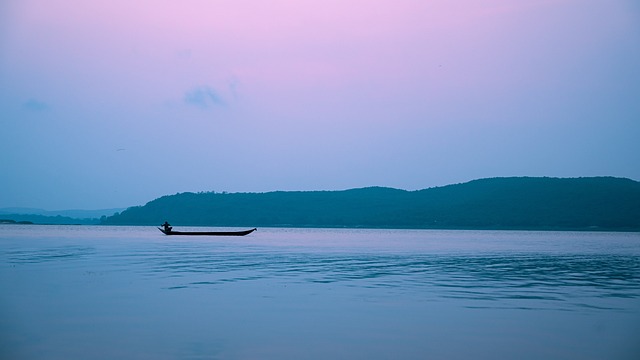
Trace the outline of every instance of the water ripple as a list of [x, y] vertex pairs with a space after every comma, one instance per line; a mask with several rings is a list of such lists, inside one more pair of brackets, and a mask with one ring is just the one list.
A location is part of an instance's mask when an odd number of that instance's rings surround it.
[[38, 249], [28, 249], [10, 250], [6, 252], [7, 263], [14, 265], [27, 264], [32, 264], [56, 261], [64, 261], [75, 260], [95, 254], [95, 250], [93, 247], [79, 246], [61, 246], [59, 247], [54, 247]]
[[524, 252], [520, 253], [440, 254], [377, 252], [317, 252], [263, 247], [211, 246], [198, 243], [163, 244], [138, 248], [124, 247], [99, 248], [74, 245], [38, 248], [12, 248], [0, 254], [10, 266], [47, 263], [72, 269], [81, 259], [85, 271], [117, 271], [141, 275], [146, 279], [161, 279], [161, 288], [174, 290], [217, 288], [237, 283], [263, 281], [320, 287], [327, 285], [364, 291], [381, 290], [394, 296], [410, 296], [422, 298], [428, 301], [464, 301], [468, 307], [577, 309], [617, 309], [634, 307], [640, 297], [640, 256], [619, 254], [557, 254]]
[[[140, 271], [149, 276], [166, 277], [177, 276], [186, 280], [174, 288], [218, 286], [230, 283], [268, 279], [290, 283], [307, 284], [331, 284], [368, 289], [384, 289], [396, 291], [400, 294], [410, 292], [445, 299], [472, 300], [476, 302], [501, 302], [500, 306], [510, 306], [504, 302], [513, 302], [518, 308], [525, 307], [527, 302], [540, 306], [549, 303], [556, 303], [550, 307], [558, 307], [557, 303], [568, 303], [572, 306], [612, 309], [611, 305], [598, 305], [598, 299], [610, 300], [615, 299], [635, 299], [640, 297], [640, 258], [635, 256], [615, 255], [563, 255], [525, 254], [467, 256], [411, 254], [351, 254], [267, 252], [195, 252], [185, 249], [178, 252], [145, 254], [144, 266]], [[469, 306], [478, 307], [482, 305], [475, 303]]]

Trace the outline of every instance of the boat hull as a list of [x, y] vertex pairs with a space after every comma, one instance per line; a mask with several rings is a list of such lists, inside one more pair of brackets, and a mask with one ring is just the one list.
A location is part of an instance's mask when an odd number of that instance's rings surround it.
[[204, 232], [195, 232], [175, 231], [171, 230], [167, 231], [161, 228], [157, 228], [166, 235], [184, 235], [207, 236], [244, 236], [249, 234], [257, 230], [256, 228], [248, 230], [240, 231], [232, 231], [224, 232], [226, 231]]

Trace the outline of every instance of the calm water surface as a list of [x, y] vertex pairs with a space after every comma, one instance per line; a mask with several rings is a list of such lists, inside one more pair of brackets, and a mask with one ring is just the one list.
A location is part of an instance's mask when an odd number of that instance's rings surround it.
[[167, 237], [152, 227], [27, 226], [5, 225], [0, 226], [0, 359], [10, 359], [382, 359], [640, 359], [640, 234], [634, 233], [292, 229], [261, 229], [247, 237]]

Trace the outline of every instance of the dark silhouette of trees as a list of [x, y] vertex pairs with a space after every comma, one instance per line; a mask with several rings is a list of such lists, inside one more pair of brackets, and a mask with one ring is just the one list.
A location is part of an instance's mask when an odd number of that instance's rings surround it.
[[158, 225], [168, 219], [173, 225], [214, 226], [230, 226], [335, 227], [477, 229], [532, 229], [621, 230], [640, 231], [640, 183], [629, 179], [606, 177], [582, 178], [538, 178], [520, 177], [482, 179], [465, 183], [412, 191], [375, 187], [337, 191], [276, 192], [260, 193], [181, 193], [156, 199], [143, 206], [133, 207], [102, 220], [102, 224]]

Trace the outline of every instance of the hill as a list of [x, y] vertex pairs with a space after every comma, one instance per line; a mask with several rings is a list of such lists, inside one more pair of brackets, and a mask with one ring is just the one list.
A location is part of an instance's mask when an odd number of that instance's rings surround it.
[[100, 223], [100, 218], [112, 215], [125, 209], [78, 210], [69, 210], [49, 211], [41, 209], [29, 208], [0, 208], [0, 219], [6, 220], [9, 223], [13, 222], [22, 223], [48, 224], [63, 225], [73, 224], [88, 225], [95, 225]]
[[100, 219], [96, 218], [73, 218], [59, 215], [53, 216], [49, 216], [30, 214], [20, 214], [7, 213], [3, 214], [0, 214], [0, 219], [4, 220], [7, 223], [27, 223], [36, 224], [59, 225], [96, 225], [100, 224]]
[[6, 207], [4, 208], [0, 208], [0, 216], [5, 214], [26, 215], [39, 215], [47, 217], [56, 217], [58, 216], [75, 219], [98, 219], [104, 216], [110, 216], [117, 212], [125, 210], [124, 208], [101, 209], [97, 210], [62, 210], [52, 211], [34, 208], [24, 208], [16, 207], [10, 208]]
[[268, 226], [317, 227], [416, 228], [467, 229], [535, 229], [640, 231], [640, 183], [629, 179], [606, 177], [582, 178], [541, 178], [515, 177], [482, 179], [465, 183], [414, 191], [375, 187], [337, 191], [324, 191], [249, 193], [181, 193], [156, 199], [143, 206], [133, 207], [102, 220], [102, 224], [125, 225], [157, 225], [166, 220], [177, 226], [240, 226], [261, 227]]

